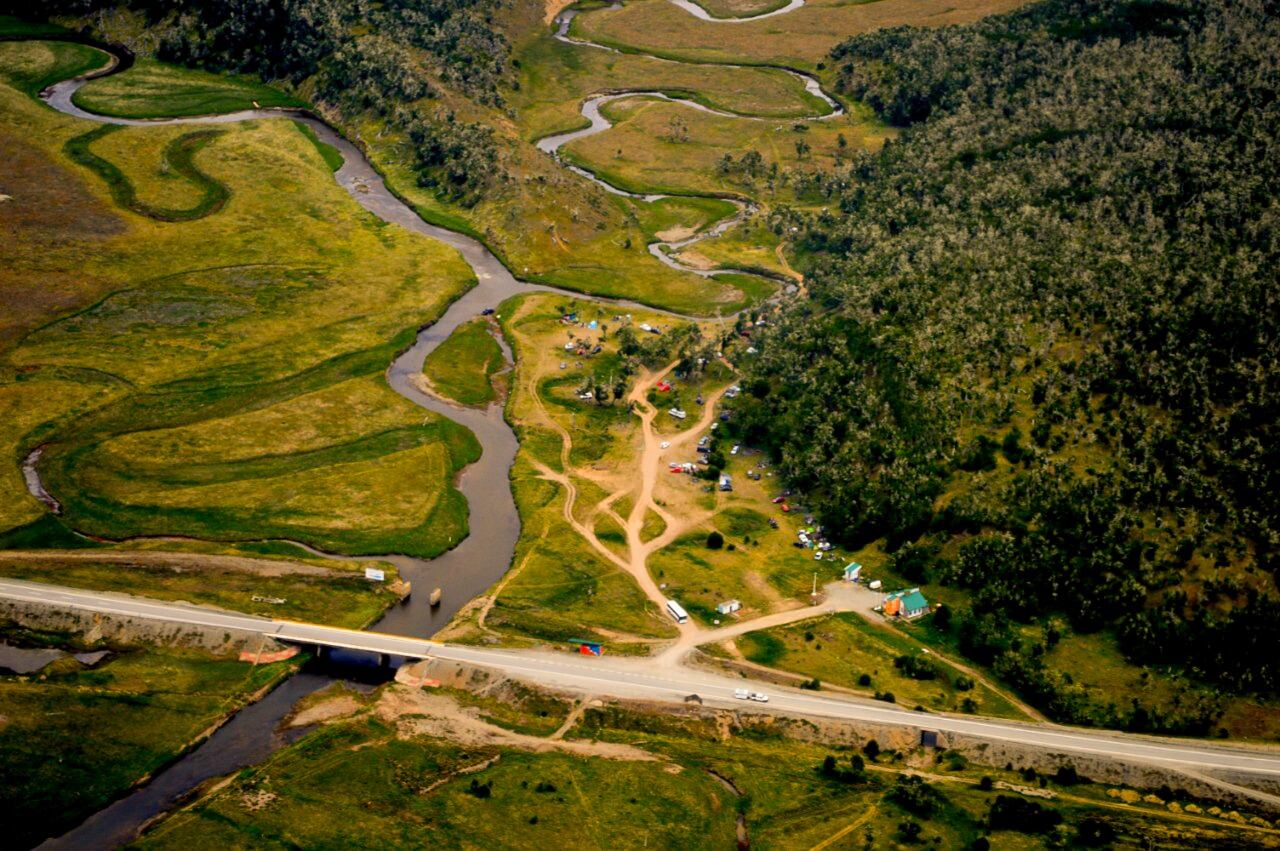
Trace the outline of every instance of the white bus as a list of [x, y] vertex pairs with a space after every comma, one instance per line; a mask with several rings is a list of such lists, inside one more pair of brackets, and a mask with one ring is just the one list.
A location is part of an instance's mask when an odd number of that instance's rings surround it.
[[688, 622], [688, 614], [677, 601], [668, 599], [666, 605], [668, 612], [678, 623], [682, 624]]

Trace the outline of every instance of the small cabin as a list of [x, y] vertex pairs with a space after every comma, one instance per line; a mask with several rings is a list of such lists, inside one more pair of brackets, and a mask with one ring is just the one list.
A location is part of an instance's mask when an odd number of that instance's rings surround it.
[[930, 608], [927, 600], [918, 587], [908, 590], [891, 593], [885, 599], [883, 606], [883, 612], [886, 617], [900, 617], [908, 619], [914, 619], [928, 613]]

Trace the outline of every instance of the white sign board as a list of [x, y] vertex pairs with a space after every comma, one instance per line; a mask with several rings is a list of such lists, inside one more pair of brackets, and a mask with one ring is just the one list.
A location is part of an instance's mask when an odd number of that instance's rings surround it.
[[385, 572], [382, 570], [374, 568], [365, 568], [365, 578], [372, 581], [382, 582], [385, 581]]

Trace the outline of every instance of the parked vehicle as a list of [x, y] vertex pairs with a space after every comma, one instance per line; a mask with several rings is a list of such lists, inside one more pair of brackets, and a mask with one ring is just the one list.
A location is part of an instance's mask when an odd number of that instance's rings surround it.
[[685, 624], [688, 620], [688, 614], [679, 603], [674, 600], [667, 600], [666, 605], [668, 612], [678, 624]]
[[734, 692], [734, 698], [742, 700], [746, 700], [750, 699], [750, 694], [749, 690], [745, 689], [736, 689]]
[[680, 420], [684, 420], [687, 416], [687, 414], [684, 410], [674, 407], [667, 412], [673, 417]]
[[763, 703], [767, 703], [769, 699], [768, 695], [760, 692], [752, 692], [748, 695], [750, 700]]

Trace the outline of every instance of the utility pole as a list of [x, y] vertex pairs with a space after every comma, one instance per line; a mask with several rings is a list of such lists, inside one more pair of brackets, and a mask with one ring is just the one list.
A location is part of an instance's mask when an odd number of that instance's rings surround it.
[[811, 603], [816, 600], [817, 595], [816, 588], [816, 582], [817, 574], [815, 570], [813, 576], [813, 584], [811, 594]]

